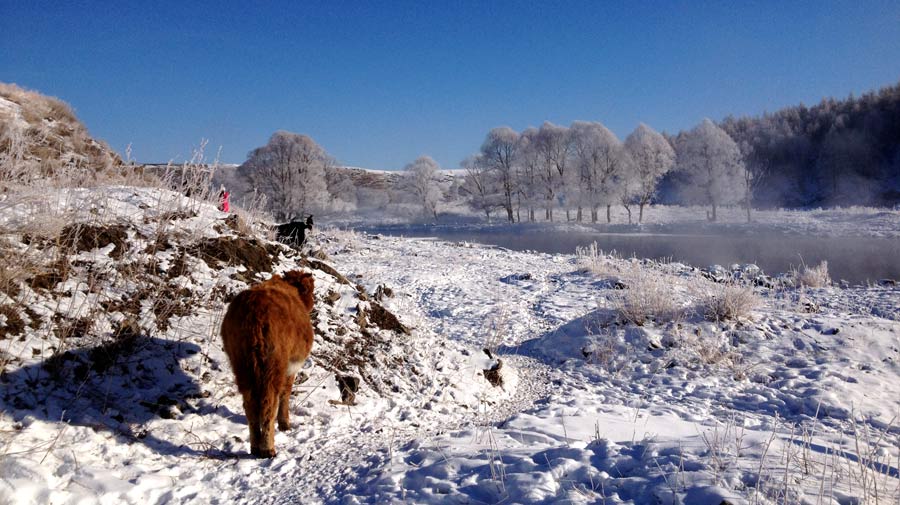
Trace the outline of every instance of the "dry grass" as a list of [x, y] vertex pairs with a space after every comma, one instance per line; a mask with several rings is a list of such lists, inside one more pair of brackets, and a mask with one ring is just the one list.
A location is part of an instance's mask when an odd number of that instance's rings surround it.
[[750, 315], [762, 302], [751, 287], [737, 284], [721, 284], [713, 287], [713, 291], [703, 298], [699, 306], [705, 318], [711, 321], [748, 319]]
[[825, 287], [831, 284], [831, 279], [829, 274], [827, 261], [822, 261], [819, 265], [812, 267], [802, 263], [799, 269], [792, 269], [791, 273], [796, 285], [817, 288]]
[[608, 254], [599, 248], [597, 242], [595, 241], [587, 246], [581, 247], [576, 247], [576, 257], [579, 264], [584, 268], [593, 274], [600, 277], [615, 277], [619, 275], [620, 271], [615, 262], [620, 260], [614, 251]]
[[621, 268], [620, 277], [626, 288], [622, 290], [617, 290], [611, 300], [614, 308], [622, 320], [641, 326], [650, 321], [661, 323], [682, 319], [685, 310], [678, 303], [674, 288], [679, 282], [676, 278], [656, 271], [633, 260]]
[[12, 103], [0, 117], [0, 189], [8, 190], [19, 185], [47, 187], [48, 182], [70, 186], [90, 184], [94, 179], [118, 172], [122, 162], [121, 158], [103, 143], [92, 138], [85, 127], [76, 117], [71, 107], [61, 100], [21, 88], [13, 84], [0, 83], [0, 98]]

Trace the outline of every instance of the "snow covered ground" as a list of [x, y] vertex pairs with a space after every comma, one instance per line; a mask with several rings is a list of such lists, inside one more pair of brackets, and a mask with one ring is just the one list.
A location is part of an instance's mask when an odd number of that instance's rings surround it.
[[[495, 247], [373, 235], [327, 229], [315, 232], [307, 257], [247, 234], [262, 231], [230, 220], [213, 208], [158, 189], [112, 188], [64, 192], [48, 207], [26, 202], [3, 206], [0, 215], [5, 260], [0, 295], [0, 503], [688, 503], [900, 503], [900, 291], [897, 287], [749, 288], [758, 304], [738, 320], [708, 321], [703, 308], [723, 288], [688, 266], [602, 257], [515, 252]], [[313, 270], [317, 285], [317, 340], [307, 382], [295, 385], [291, 411], [294, 427], [276, 436], [277, 456], [271, 460], [249, 459], [246, 422], [217, 333], [227, 298], [253, 280], [297, 267]], [[677, 309], [638, 326], [618, 317], [626, 295], [642, 289], [638, 279], [649, 279]], [[336, 405], [335, 370], [364, 377], [356, 406]], [[90, 223], [94, 241], [39, 238], [56, 221]], [[397, 315], [410, 334], [373, 323], [376, 303]], [[502, 386], [493, 386], [482, 371], [498, 367]], [[252, 251], [265, 251], [275, 262], [268, 268]], [[896, 234], [897, 221], [872, 228]], [[116, 223], [123, 234], [100, 233]], [[36, 214], [56, 217], [35, 224]]]

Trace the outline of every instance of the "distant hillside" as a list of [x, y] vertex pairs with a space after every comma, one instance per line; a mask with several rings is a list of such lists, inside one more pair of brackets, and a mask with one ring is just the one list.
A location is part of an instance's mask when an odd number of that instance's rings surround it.
[[0, 83], [0, 181], [12, 181], [25, 182], [66, 173], [75, 178], [89, 177], [122, 164], [122, 159], [105, 143], [92, 138], [84, 124], [78, 120], [70, 106], [61, 100], [24, 89], [14, 84]]

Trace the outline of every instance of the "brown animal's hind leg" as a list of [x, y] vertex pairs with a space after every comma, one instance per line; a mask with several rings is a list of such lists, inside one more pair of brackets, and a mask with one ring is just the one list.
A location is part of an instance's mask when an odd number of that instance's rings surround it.
[[279, 396], [278, 419], [278, 428], [282, 431], [287, 431], [291, 429], [289, 410], [289, 404], [292, 388], [295, 378], [295, 374], [290, 374], [285, 377], [280, 390]]
[[248, 424], [250, 435], [251, 454], [259, 457], [260, 432], [258, 407], [257, 402], [253, 401], [252, 395], [248, 392], [243, 392], [243, 405]]
[[267, 386], [263, 391], [259, 402], [260, 406], [259, 423], [260, 443], [257, 456], [268, 458], [274, 457], [276, 453], [274, 447], [274, 433], [276, 413], [278, 406], [278, 392], [275, 384]]

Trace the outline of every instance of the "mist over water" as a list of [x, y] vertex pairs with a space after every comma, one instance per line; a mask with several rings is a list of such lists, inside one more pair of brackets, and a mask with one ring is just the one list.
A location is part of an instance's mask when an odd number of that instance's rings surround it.
[[542, 230], [524, 230], [517, 232], [506, 230], [480, 230], [437, 227], [428, 228], [414, 227], [381, 227], [369, 229], [370, 232], [411, 237], [431, 237], [454, 242], [462, 241], [494, 245], [520, 251], [573, 254], [577, 247], [588, 245], [595, 241], [604, 252], [616, 251], [620, 256], [671, 260], [702, 268], [717, 264], [727, 267], [735, 263], [754, 263], [770, 275], [786, 272], [802, 263], [815, 265], [824, 260], [828, 261], [829, 271], [835, 281], [843, 279], [855, 285], [882, 279], [900, 279], [900, 239], [845, 237], [821, 237], [775, 234], [737, 235], [621, 234]]

